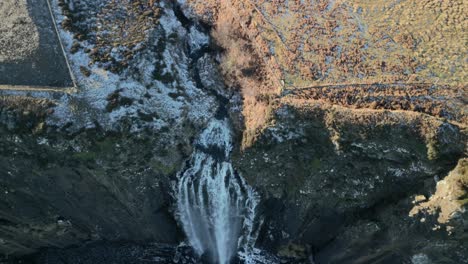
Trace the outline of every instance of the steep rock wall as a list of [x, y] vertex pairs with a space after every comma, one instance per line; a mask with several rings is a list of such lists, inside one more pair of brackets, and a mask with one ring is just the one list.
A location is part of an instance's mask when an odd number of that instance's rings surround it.
[[[464, 155], [466, 140], [466, 129], [426, 115], [400, 111], [355, 110], [318, 103], [305, 103], [301, 105], [297, 103], [278, 107], [275, 111], [268, 127], [260, 133], [256, 142], [236, 155], [236, 166], [248, 182], [262, 193], [263, 203], [264, 224], [258, 244], [277, 253], [301, 258], [312, 255], [321, 263], [393, 263], [400, 261], [410, 261], [412, 256], [429, 253], [434, 263], [441, 263], [443, 256], [452, 261], [462, 261], [463, 244], [459, 244], [463, 237], [448, 234], [445, 227], [430, 221], [425, 222], [408, 216], [413, 205], [412, 201], [416, 195], [424, 194], [427, 198], [434, 192], [436, 182], [446, 176], [455, 166], [458, 159]], [[463, 227], [454, 232], [463, 233]], [[442, 246], [434, 247], [435, 241]]]

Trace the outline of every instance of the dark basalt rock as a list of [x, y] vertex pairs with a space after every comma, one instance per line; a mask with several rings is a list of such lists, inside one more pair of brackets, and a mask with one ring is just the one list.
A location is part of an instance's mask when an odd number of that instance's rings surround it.
[[323, 105], [303, 109], [287, 106], [277, 109], [274, 125], [261, 132], [256, 143], [235, 155], [235, 166], [251, 185], [262, 193], [261, 215], [265, 218], [257, 245], [272, 252], [286, 254], [294, 257], [295, 253], [288, 249], [290, 244], [300, 245], [311, 252], [319, 263], [409, 263], [413, 257], [424, 256], [439, 264], [444, 258], [455, 263], [465, 263], [461, 253], [467, 248], [456, 243], [458, 238], [451, 239], [447, 231], [433, 230], [435, 222], [425, 223], [408, 216], [413, 206], [412, 200], [416, 195], [423, 194], [428, 198], [433, 193], [436, 183], [435, 178], [445, 177], [463, 155], [466, 138], [465, 132], [455, 125], [425, 116], [391, 112], [366, 112], [340, 108], [330, 109]]

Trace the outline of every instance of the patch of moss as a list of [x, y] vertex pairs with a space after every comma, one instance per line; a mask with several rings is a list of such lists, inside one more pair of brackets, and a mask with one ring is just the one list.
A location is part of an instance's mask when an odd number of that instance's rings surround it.
[[111, 138], [106, 138], [102, 141], [98, 142], [96, 142], [95, 146], [99, 152], [108, 153], [112, 153], [114, 149], [115, 144], [115, 140]]
[[163, 173], [165, 175], [169, 175], [173, 174], [177, 171], [177, 167], [172, 164], [164, 164], [163, 162], [156, 160], [150, 162], [150, 165], [155, 171]]
[[278, 255], [281, 256], [297, 259], [303, 259], [307, 258], [307, 249], [305, 246], [292, 243], [282, 247], [278, 250]]
[[321, 167], [321, 161], [317, 158], [316, 158], [312, 160], [311, 165], [311, 169], [314, 170], [319, 170]]
[[97, 156], [98, 155], [94, 152], [86, 151], [85, 152], [81, 152], [75, 153], [72, 155], [73, 157], [74, 158], [84, 162], [90, 162], [95, 160]]

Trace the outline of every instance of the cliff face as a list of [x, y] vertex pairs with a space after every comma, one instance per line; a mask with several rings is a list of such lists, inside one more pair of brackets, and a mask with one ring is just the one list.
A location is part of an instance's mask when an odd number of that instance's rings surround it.
[[181, 165], [187, 150], [162, 143], [161, 135], [151, 133], [137, 136], [127, 132], [115, 132], [110, 134], [94, 129], [89, 129], [72, 135], [49, 130], [39, 134], [13, 134], [3, 128], [0, 131], [2, 135], [0, 157], [2, 198], [0, 231], [2, 240], [0, 246], [2, 253], [20, 255], [35, 252], [38, 248], [50, 246], [62, 247], [81, 243], [90, 240], [154, 240], [162, 242], [176, 242], [181, 236], [170, 211], [170, 177]]
[[[236, 166], [249, 183], [262, 193], [264, 223], [258, 244], [277, 253], [301, 258], [313, 253], [318, 263], [390, 263], [410, 261], [420, 256], [436, 263], [463, 263], [467, 245], [459, 242], [466, 241], [463, 225], [455, 224], [456, 228], [447, 226], [449, 221], [442, 224], [436, 221], [436, 217], [425, 214], [408, 216], [414, 206], [413, 201], [421, 202], [421, 196], [430, 197], [433, 193], [438, 180], [445, 177], [455, 166], [459, 158], [463, 156], [467, 132], [457, 126], [429, 116], [406, 112], [366, 110], [355, 110], [316, 103], [284, 104], [275, 110], [270, 124], [258, 137], [254, 144], [237, 154]], [[452, 185], [464, 186], [456, 198], [460, 204], [449, 218], [462, 219], [465, 208], [466, 184], [452, 181]], [[463, 161], [458, 167], [467, 167]]]
[[[424, 203], [436, 190], [437, 181], [445, 177], [463, 154], [466, 132], [459, 127], [428, 116], [403, 112], [359, 111], [338, 107], [325, 107], [321, 104], [304, 104], [301, 108], [285, 105], [275, 111], [274, 122], [264, 130], [252, 146], [235, 154], [235, 167], [262, 196], [261, 213], [264, 222], [257, 245], [279, 255], [300, 259], [313, 255], [319, 263], [348, 263], [360, 258], [362, 263], [427, 258], [436, 263], [463, 262], [464, 223], [466, 206], [466, 162], [461, 162], [447, 180], [447, 185], [459, 188], [456, 197], [449, 199], [460, 205], [448, 213], [444, 222], [439, 222], [436, 206], [445, 212], [450, 206]], [[31, 122], [16, 122], [16, 129], [3, 127], [1, 144], [2, 194], [1, 249], [3, 253], [23, 255], [44, 247], [64, 247], [94, 240], [177, 242], [184, 238], [172, 215], [171, 181], [190, 151], [190, 142], [168, 143], [164, 133], [147, 132], [135, 134], [125, 129], [110, 132], [95, 127], [72, 133]], [[16, 111], [18, 118], [26, 113]]]

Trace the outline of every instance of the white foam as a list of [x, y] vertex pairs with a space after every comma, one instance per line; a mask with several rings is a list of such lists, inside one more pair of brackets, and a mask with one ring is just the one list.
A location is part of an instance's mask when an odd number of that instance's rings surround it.
[[[233, 165], [228, 161], [232, 148], [231, 133], [227, 119], [221, 121], [213, 119], [197, 140], [196, 148], [189, 162], [189, 166], [178, 175], [177, 197], [178, 215], [190, 244], [199, 255], [208, 253], [213, 262], [222, 264], [229, 263], [230, 259], [240, 251], [246, 255], [252, 249], [256, 239], [255, 225], [256, 221], [256, 211], [258, 203], [258, 196], [255, 192], [234, 170]], [[215, 157], [205, 151], [211, 147], [224, 150], [223, 157]]]

